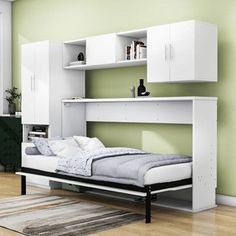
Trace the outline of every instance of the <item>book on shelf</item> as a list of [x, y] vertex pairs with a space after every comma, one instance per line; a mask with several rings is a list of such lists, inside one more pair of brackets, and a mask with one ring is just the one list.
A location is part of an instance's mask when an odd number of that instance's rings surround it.
[[134, 40], [131, 43], [131, 45], [126, 46], [125, 51], [125, 59], [128, 60], [132, 60], [146, 58], [146, 47], [143, 42]]

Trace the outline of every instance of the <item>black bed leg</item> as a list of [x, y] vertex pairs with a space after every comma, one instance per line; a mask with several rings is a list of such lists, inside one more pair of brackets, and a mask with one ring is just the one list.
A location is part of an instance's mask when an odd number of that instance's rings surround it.
[[146, 191], [145, 208], [146, 206], [146, 220], [145, 218], [146, 223], [151, 223], [151, 187], [149, 186], [147, 186]]
[[21, 176], [21, 195], [25, 195], [26, 193], [26, 176]]

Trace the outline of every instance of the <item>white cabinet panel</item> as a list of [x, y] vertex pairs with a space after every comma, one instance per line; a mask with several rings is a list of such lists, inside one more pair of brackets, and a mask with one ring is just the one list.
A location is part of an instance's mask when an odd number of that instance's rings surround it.
[[86, 52], [87, 64], [90, 65], [102, 64], [111, 63], [115, 63], [116, 61], [116, 34], [105, 34], [107, 35], [103, 35], [91, 37], [87, 38], [86, 45]]
[[170, 123], [191, 124], [192, 120], [192, 101], [169, 101], [151, 102], [153, 101], [145, 102], [138, 101], [134, 102], [98, 102], [88, 103], [86, 107], [86, 121], [113, 122], [120, 122], [145, 123]]
[[186, 22], [182, 22], [178, 23], [170, 24], [170, 42], [169, 46], [170, 66], [170, 77], [171, 81], [175, 81], [194, 80], [194, 54], [195, 50], [194, 41], [194, 21], [188, 21]]
[[169, 25], [162, 25], [164, 26], [160, 26], [154, 27], [149, 29], [147, 33], [147, 62], [148, 60], [147, 67], [147, 74], [148, 82], [164, 82], [169, 81], [169, 72], [170, 74], [169, 65], [169, 40], [170, 36], [169, 29]]
[[50, 66], [49, 59], [50, 58], [49, 51], [49, 42], [45, 41], [46, 42], [35, 43], [35, 69], [34, 80], [35, 102], [35, 124], [49, 124], [49, 77], [50, 71], [49, 64]]
[[23, 45], [22, 48], [22, 58], [21, 60], [22, 64], [21, 71], [22, 101], [22, 123], [28, 124], [35, 120], [35, 116], [35, 111], [34, 113], [35, 105], [35, 96], [33, 84], [34, 74], [34, 61], [35, 49], [32, 43], [27, 45]]
[[187, 21], [149, 28], [147, 35], [147, 82], [204, 82], [217, 81], [217, 26], [215, 25], [203, 22], [193, 20], [191, 21]]

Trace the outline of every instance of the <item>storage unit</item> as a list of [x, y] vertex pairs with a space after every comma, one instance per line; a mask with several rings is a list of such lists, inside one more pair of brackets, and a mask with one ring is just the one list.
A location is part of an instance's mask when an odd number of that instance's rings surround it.
[[5, 170], [10, 170], [12, 171], [18, 169], [21, 165], [21, 148], [22, 134], [22, 130], [21, 119], [14, 116], [1, 116], [0, 119], [0, 164], [2, 164], [5, 168]]
[[66, 98], [70, 98], [74, 96], [85, 96], [85, 91], [84, 72], [72, 71], [64, 71], [62, 65], [62, 43], [52, 43], [47, 41], [33, 43], [22, 45], [22, 68], [21, 72], [22, 88], [22, 123], [29, 125], [49, 125], [49, 136], [61, 136], [61, 99]]
[[148, 49], [147, 58], [147, 82], [212, 82], [217, 81], [217, 28], [215, 25], [198, 21], [188, 21], [184, 22], [170, 24], [153, 27], [148, 29], [147, 34], [147, 45]]
[[[89, 37], [85, 39], [81, 39], [70, 41], [65, 42], [64, 45], [63, 55], [64, 67], [65, 69], [80, 70], [87, 70], [107, 68], [121, 67], [130, 66], [137, 66], [146, 64], [146, 58], [135, 60], [125, 60], [125, 49], [127, 45], [131, 45], [131, 42], [135, 40], [143, 41], [146, 45], [146, 36], [147, 30], [135, 30], [137, 31], [122, 32], [117, 34], [115, 33]], [[71, 62], [77, 61], [78, 54], [82, 52], [85, 57], [85, 63], [76, 65], [70, 65]]]
[[[64, 65], [65, 69], [74, 70], [88, 70], [143, 65], [147, 64], [147, 82], [163, 82], [167, 83], [172, 82], [213, 82], [217, 81], [217, 26], [209, 23], [194, 20], [158, 26], [138, 30], [109, 34], [90, 37], [72, 41], [68, 41], [64, 43]], [[125, 60], [125, 50], [126, 46], [131, 44], [132, 41], [142, 41], [147, 47], [147, 58], [143, 58], [134, 60]], [[70, 65], [70, 62], [76, 61], [79, 52], [84, 52], [86, 56], [86, 64], [82, 65]]]
[[[29, 134], [35, 125], [40, 125], [45, 129], [48, 137], [62, 136], [62, 119], [61, 100], [67, 98], [78, 96], [85, 97], [85, 71], [69, 71], [63, 69], [62, 61], [62, 53], [63, 43], [54, 43], [47, 41], [33, 43], [22, 45], [22, 63], [21, 70], [22, 92], [22, 113], [23, 135], [23, 146], [27, 142], [29, 142], [28, 137]], [[48, 188], [50, 184], [49, 181], [44, 181], [39, 178], [29, 178], [28, 183], [36, 185], [46, 187]]]

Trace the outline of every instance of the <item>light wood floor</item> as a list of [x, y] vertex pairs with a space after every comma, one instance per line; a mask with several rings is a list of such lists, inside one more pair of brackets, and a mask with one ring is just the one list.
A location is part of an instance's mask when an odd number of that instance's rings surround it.
[[[159, 235], [157, 236], [168, 235], [181, 236], [190, 235], [194, 236], [198, 235], [221, 236], [236, 235], [236, 208], [233, 208], [225, 206], [220, 206], [214, 209], [195, 214], [172, 210], [159, 208], [153, 209], [153, 216], [151, 224], [146, 224], [141, 221], [107, 231], [95, 234], [93, 236], [133, 236], [135, 235], [150, 236]], [[114, 207], [121, 208], [143, 213], [144, 211], [143, 206], [137, 203], [124, 201], [117, 201], [107, 198], [75, 193], [67, 191], [57, 190], [50, 191], [34, 188], [27, 188], [27, 194], [38, 192], [49, 194], [59, 195], [77, 198], [87, 201], [91, 201]], [[20, 181], [19, 177], [13, 174], [0, 173], [0, 198], [6, 198], [20, 195]], [[0, 229], [0, 236], [17, 236], [22, 235], [11, 231], [1, 228]]]

